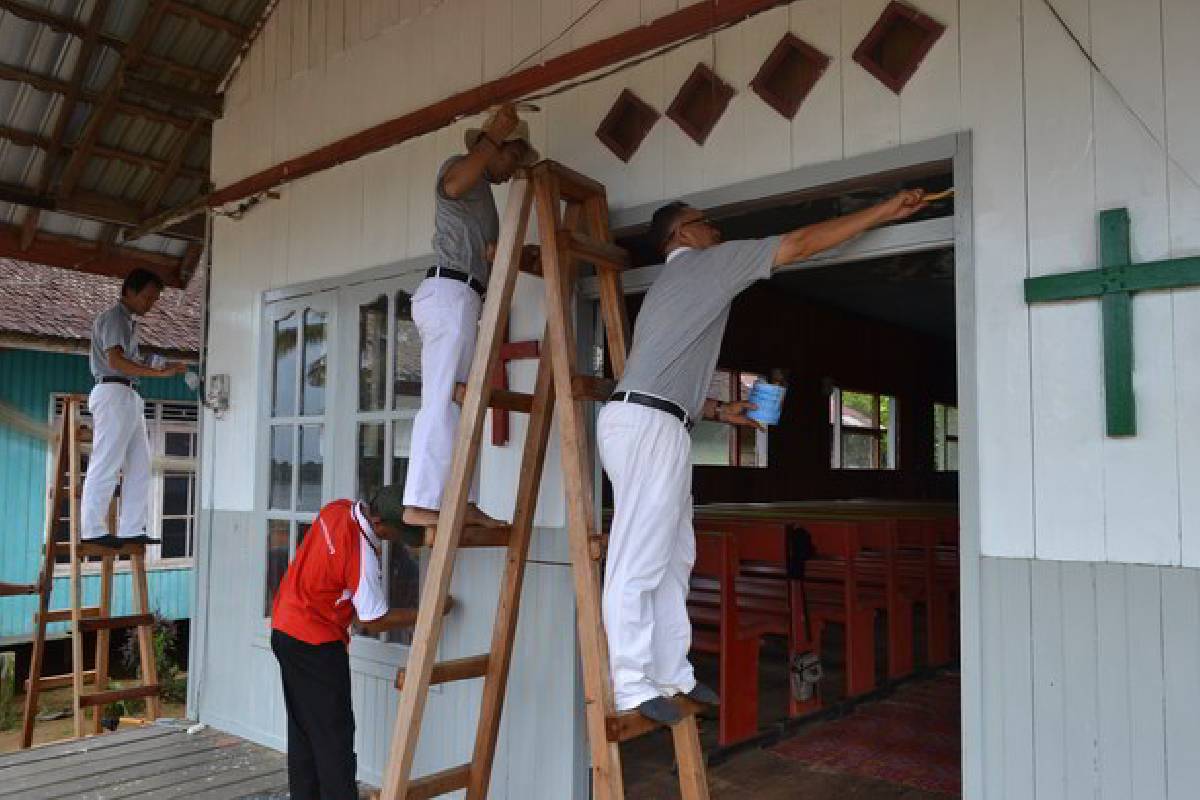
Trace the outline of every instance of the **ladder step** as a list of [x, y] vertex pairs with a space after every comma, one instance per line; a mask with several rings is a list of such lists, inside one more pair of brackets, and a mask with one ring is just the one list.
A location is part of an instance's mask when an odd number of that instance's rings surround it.
[[583, 261], [594, 264], [598, 268], [605, 268], [615, 270], [627, 270], [630, 266], [629, 254], [623, 249], [616, 245], [589, 237], [574, 231], [560, 230], [559, 235], [566, 238], [571, 255]]
[[[125, 544], [119, 548], [111, 548], [100, 545], [91, 544], [80, 542], [78, 550], [80, 556], [93, 557], [116, 556], [144, 555], [145, 545], [138, 543]], [[70, 542], [55, 542], [55, 552], [59, 555], [70, 555]]]
[[27, 585], [25, 584], [16, 584], [0, 582], [0, 597], [7, 596], [11, 596], [30, 595], [38, 593], [38, 586], [34, 584]]
[[137, 615], [131, 615], [93, 618], [81, 620], [80, 625], [81, 631], [85, 633], [103, 630], [113, 630], [153, 625], [155, 617], [151, 614], [141, 614]]
[[156, 696], [160, 688], [157, 683], [101, 692], [84, 693], [80, 697], [80, 706], [85, 707], [102, 706], [112, 702], [129, 699], [144, 698]]
[[[531, 394], [499, 389], [492, 389], [490, 395], [489, 408], [498, 409], [528, 414], [532, 412], [532, 406], [533, 398]], [[457, 383], [454, 394], [454, 401], [461, 405], [466, 395], [467, 386], [463, 383]]]
[[[511, 526], [506, 526], [499, 528], [489, 528], [473, 526], [468, 526], [463, 529], [459, 542], [459, 547], [507, 547], [511, 536]], [[436, 527], [427, 527], [425, 531], [424, 547], [432, 547], [436, 537]]]
[[448, 769], [419, 778], [410, 781], [405, 796], [406, 800], [426, 800], [455, 791], [466, 788], [470, 777], [470, 763]]
[[[484, 654], [434, 664], [431, 673], [430, 684], [440, 684], [449, 682], [483, 677], [486, 675], [489, 661], [489, 654]], [[406, 672], [405, 668], [400, 668], [395, 679], [395, 689], [402, 689], [404, 684]]]
[[[46, 623], [61, 622], [67, 622], [71, 621], [71, 609], [57, 609], [46, 612]], [[84, 607], [79, 610], [82, 618], [94, 618], [100, 615], [100, 607]], [[35, 612], [35, 623], [38, 616]]]
[[[664, 726], [645, 717], [635, 710], [611, 714], [606, 720], [606, 729], [607, 737], [610, 742], [624, 742], [643, 735]], [[671, 699], [684, 715], [695, 715], [705, 707], [683, 696], [676, 696]]]
[[[41, 677], [38, 683], [39, 691], [42, 691], [73, 686], [73, 673], [58, 675]], [[95, 670], [88, 670], [83, 672], [83, 683], [95, 683], [96, 678], [96, 674]], [[29, 693], [31, 686], [30, 679], [26, 679], [25, 684], [25, 691]]]
[[617, 382], [610, 379], [580, 374], [573, 376], [572, 381], [573, 394], [576, 399], [602, 401], [606, 401], [616, 389]]

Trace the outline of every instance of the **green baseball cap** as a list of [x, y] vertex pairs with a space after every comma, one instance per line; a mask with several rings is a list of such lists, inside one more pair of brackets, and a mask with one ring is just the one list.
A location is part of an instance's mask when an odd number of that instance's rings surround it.
[[392, 527], [399, 528], [404, 525], [403, 520], [404, 507], [403, 496], [403, 486], [395, 484], [382, 487], [369, 499], [369, 504], [373, 513], [381, 518], [384, 523]]

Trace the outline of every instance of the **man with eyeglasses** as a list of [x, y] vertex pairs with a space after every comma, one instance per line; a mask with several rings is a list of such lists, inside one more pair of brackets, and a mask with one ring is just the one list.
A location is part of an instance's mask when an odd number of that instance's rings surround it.
[[688, 659], [692, 635], [686, 602], [696, 550], [692, 519], [690, 428], [699, 417], [735, 425], [757, 425], [745, 415], [752, 405], [741, 401], [725, 403], [706, 398], [733, 299], [756, 281], [770, 278], [778, 267], [810, 258], [877, 226], [905, 219], [925, 207], [923, 190], [905, 190], [876, 206], [764, 239], [722, 243], [720, 232], [702, 212], [678, 201], [662, 207], [652, 217], [649, 236], [667, 261], [642, 303], [622, 381], [599, 414], [597, 429], [599, 455], [614, 489], [614, 509], [606, 562], [603, 608], [617, 710], [635, 710], [655, 721], [672, 725], [682, 717], [668, 697], [682, 693], [701, 703], [715, 704], [720, 700], [712, 689], [697, 682]]

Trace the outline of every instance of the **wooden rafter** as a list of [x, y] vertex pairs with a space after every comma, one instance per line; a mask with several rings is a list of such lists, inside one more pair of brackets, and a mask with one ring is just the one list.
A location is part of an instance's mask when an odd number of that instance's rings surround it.
[[166, 8], [165, 0], [151, 0], [113, 75], [110, 79], [99, 102], [93, 107], [76, 144], [76, 148], [63, 171], [58, 193], [62, 197], [69, 197], [73, 191], [102, 128], [112, 115], [127, 73], [136, 67], [142, 54], [158, 28]]
[[0, 225], [0, 256], [92, 273], [110, 275], [123, 275], [135, 267], [150, 269], [172, 283], [176, 283], [184, 260], [176, 257], [124, 247], [111, 247], [104, 253], [96, 242], [78, 238], [38, 232], [28, 250], [20, 248], [20, 227], [13, 225]]
[[[53, 178], [59, 154], [65, 140], [67, 129], [83, 90], [83, 85], [90, 67], [100, 31], [108, 12], [108, 0], [97, 0], [88, 21], [70, 80], [67, 85], [41, 169], [41, 174], [37, 182], [39, 194], [46, 192]], [[21, 244], [23, 249], [28, 249], [32, 244], [40, 216], [40, 210], [30, 209], [26, 214], [22, 224]]]
[[[0, 9], [20, 18], [43, 25], [57, 32], [78, 37], [83, 37], [86, 26], [74, 19], [56, 14], [39, 7], [34, 7], [18, 0], [0, 0]], [[166, 70], [191, 79], [215, 86], [221, 82], [223, 76], [195, 67], [178, 63], [162, 57], [145, 54], [142, 58], [143, 63], [156, 69]], [[111, 34], [101, 33], [99, 37], [99, 43], [121, 54], [128, 47], [129, 42]]]
[[239, 41], [243, 41], [250, 36], [251, 29], [235, 21], [212, 13], [198, 7], [174, 0], [168, 0], [166, 9], [168, 13], [176, 16], [187, 17], [195, 20], [204, 26], [224, 31]]
[[[0, 184], [0, 201], [46, 211], [53, 211], [99, 222], [115, 224], [123, 228], [131, 228], [139, 225], [143, 215], [138, 207], [113, 198], [88, 192], [77, 192], [67, 198], [60, 198], [48, 193], [40, 194], [28, 187], [10, 184]], [[203, 237], [203, 220], [172, 226], [164, 234], [172, 237], [198, 241]]]
[[[94, 156], [111, 160], [117, 160], [135, 166], [145, 167], [159, 173], [168, 168], [169, 162], [145, 154], [141, 154], [96, 144], [93, 150]], [[21, 146], [32, 147], [46, 151], [49, 147], [49, 139], [29, 132], [0, 125], [0, 139], [12, 142]], [[178, 171], [178, 176], [190, 179], [207, 180], [209, 176], [207, 170], [188, 167], [181, 167]], [[75, 149], [70, 145], [65, 145], [61, 148], [64, 153]]]
[[188, 150], [201, 126], [201, 121], [197, 120], [190, 129], [179, 134], [173, 145], [173, 151], [167, 168], [158, 174], [154, 182], [143, 196], [142, 217], [151, 216], [160, 206], [161, 201], [178, 173]]
[[[115, 110], [125, 114], [142, 117], [183, 129], [189, 126], [192, 118], [200, 116], [212, 119], [218, 117], [224, 102], [221, 96], [176, 89], [139, 76], [130, 76], [127, 80], [131, 92], [161, 103], [170, 105], [188, 112], [187, 117], [120, 100], [116, 102]], [[31, 72], [7, 65], [0, 64], [0, 79], [22, 83], [44, 92], [67, 96], [71, 91], [71, 82]], [[95, 92], [80, 88], [77, 94], [77, 101], [95, 105], [100, 102], [101, 96]]]

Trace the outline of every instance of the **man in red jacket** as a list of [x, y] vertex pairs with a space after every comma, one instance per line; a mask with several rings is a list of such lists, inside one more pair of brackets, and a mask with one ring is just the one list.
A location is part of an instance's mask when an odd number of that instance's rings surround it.
[[351, 623], [370, 633], [413, 624], [416, 615], [412, 609], [388, 609], [382, 586], [380, 539], [399, 539], [403, 509], [402, 487], [391, 486], [382, 488], [369, 502], [337, 500], [324, 506], [305, 537], [282, 580], [274, 603], [271, 645], [280, 666], [288, 723], [288, 764], [290, 796], [295, 800], [357, 800], [356, 761], [353, 745], [355, 726], [351, 700], [351, 685], [348, 650]]

